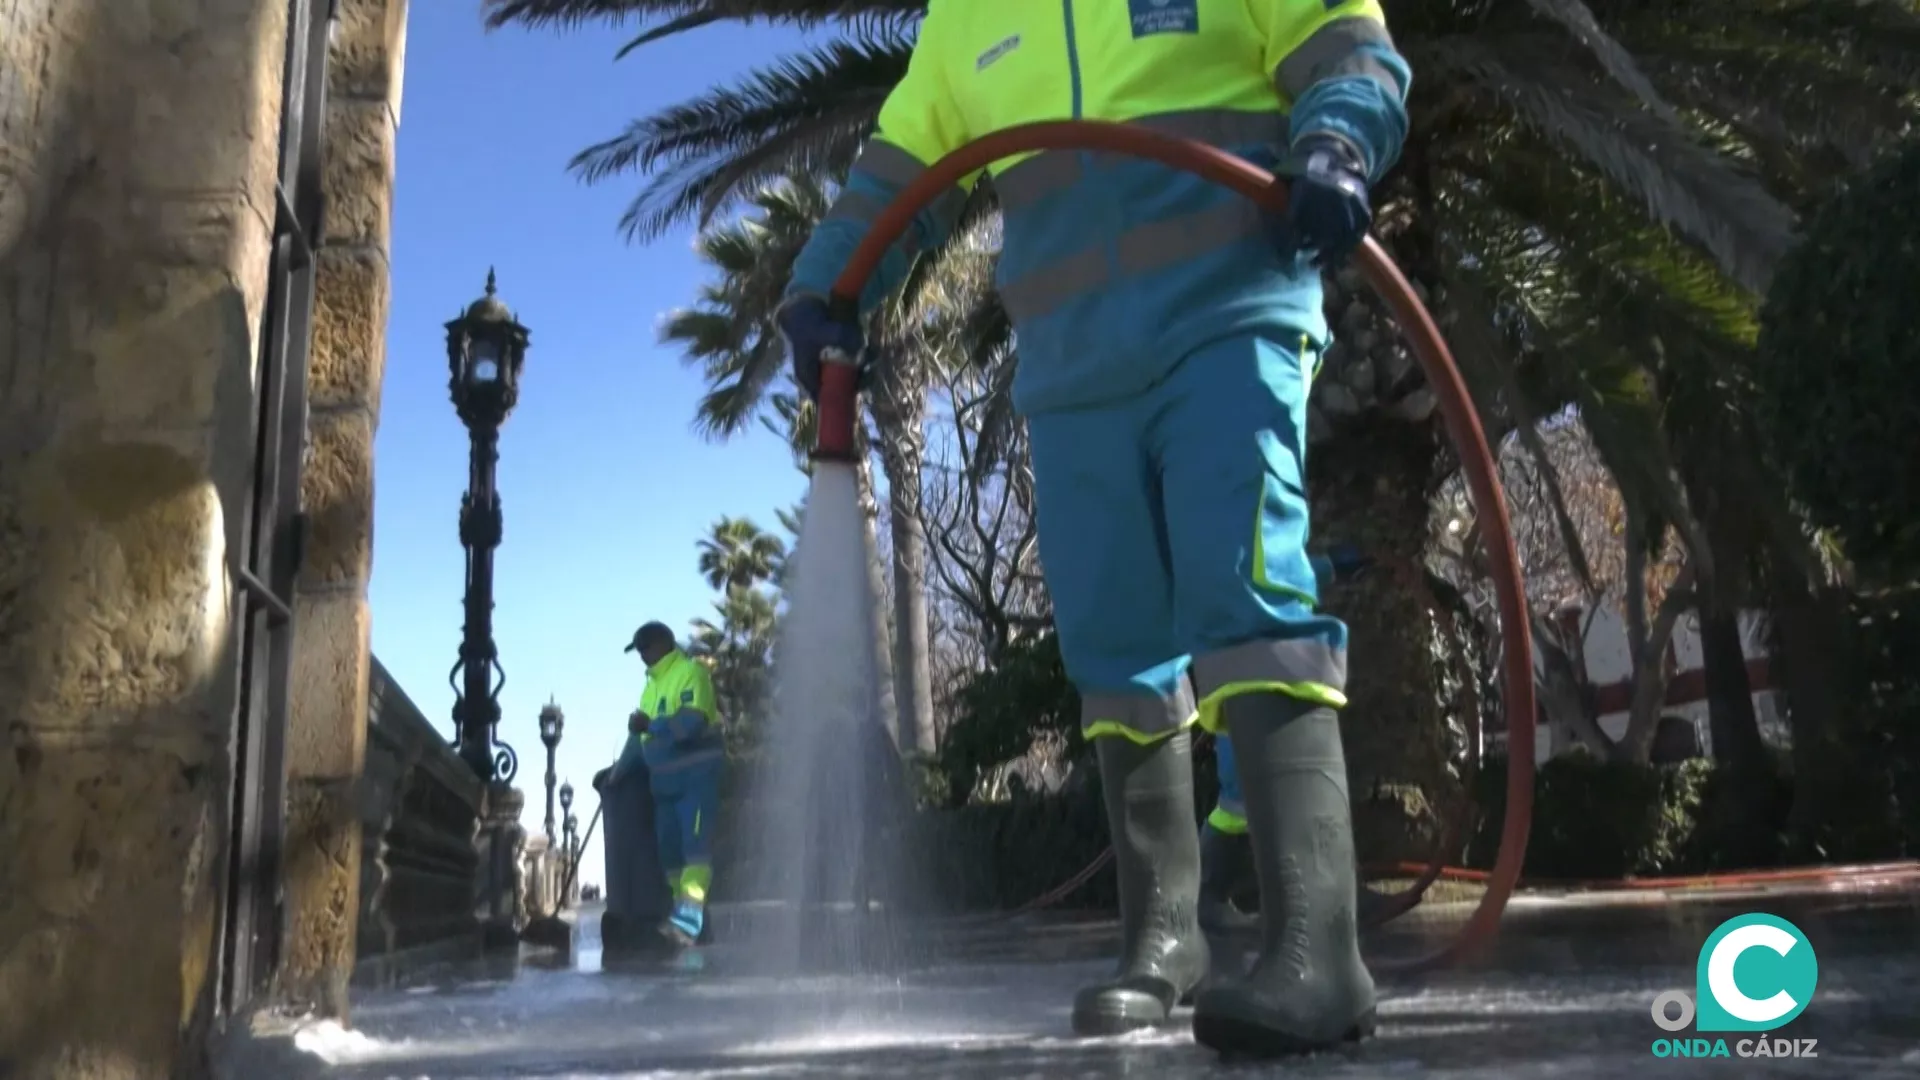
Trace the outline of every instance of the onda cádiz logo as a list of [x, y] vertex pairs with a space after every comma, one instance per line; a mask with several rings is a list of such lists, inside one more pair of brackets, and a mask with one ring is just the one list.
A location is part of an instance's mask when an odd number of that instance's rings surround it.
[[[1811, 1001], [1818, 978], [1818, 966], [1813, 947], [1803, 932], [1789, 921], [1769, 914], [1749, 913], [1725, 921], [1708, 936], [1697, 958], [1695, 996], [1673, 989], [1660, 994], [1652, 1001], [1652, 1022], [1675, 1037], [1654, 1039], [1650, 1050], [1655, 1058], [1741, 1057], [1746, 1058], [1817, 1057], [1817, 1039], [1766, 1036], [1797, 1018]], [[1679, 1035], [1693, 1026], [1695, 1038]], [[1728, 1038], [1719, 1033], [1751, 1033]]]

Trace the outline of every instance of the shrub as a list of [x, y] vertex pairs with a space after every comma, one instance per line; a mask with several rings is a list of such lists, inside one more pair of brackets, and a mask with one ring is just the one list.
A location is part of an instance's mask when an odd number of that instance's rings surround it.
[[1011, 646], [990, 667], [973, 678], [958, 694], [955, 720], [947, 731], [924, 790], [941, 794], [947, 806], [965, 805], [985, 772], [1026, 754], [1038, 736], [1051, 733], [1065, 740], [1069, 758], [1077, 757], [1083, 745], [1079, 733], [1080, 707], [1078, 695], [1067, 678], [1055, 635], [1049, 633]]
[[1914, 142], [1853, 181], [1817, 213], [1806, 228], [1806, 239], [1782, 262], [1763, 309], [1755, 376], [1758, 414], [1769, 447], [1814, 522], [1838, 536], [1849, 558], [1872, 577], [1911, 581], [1920, 571], [1920, 412], [1920, 333], [1915, 333], [1914, 304], [1920, 296], [1920, 142]]
[[[1672, 766], [1646, 766], [1607, 761], [1581, 752], [1553, 758], [1540, 768], [1535, 783], [1534, 811], [1524, 877], [1535, 880], [1599, 880], [1641, 875], [1687, 874], [1776, 864], [1782, 856], [1791, 793], [1782, 766], [1773, 762], [1762, 775], [1746, 775], [1708, 759], [1697, 758]], [[1477, 779], [1475, 796], [1483, 817], [1466, 855], [1469, 865], [1487, 869], [1495, 859], [1505, 808], [1505, 770], [1496, 766], [1483, 770]]]

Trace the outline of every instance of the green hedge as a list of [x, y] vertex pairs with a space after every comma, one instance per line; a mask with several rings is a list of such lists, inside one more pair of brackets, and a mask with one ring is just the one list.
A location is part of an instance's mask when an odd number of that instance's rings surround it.
[[[1581, 753], [1553, 758], [1538, 770], [1534, 790], [1534, 814], [1523, 876], [1539, 880], [1609, 879], [1635, 875], [1676, 875], [1779, 864], [1784, 854], [1791, 789], [1779, 764], [1760, 775], [1744, 775], [1705, 758], [1670, 766], [1643, 766], [1611, 762]], [[1481, 820], [1466, 853], [1467, 865], [1488, 869], [1496, 857], [1505, 808], [1506, 769], [1495, 766], [1482, 771], [1474, 787]]]
[[[929, 905], [945, 911], [1012, 910], [1060, 886], [1101, 855], [1110, 842], [1098, 776], [1088, 755], [1083, 754], [1070, 789], [1059, 794], [921, 811], [912, 827], [919, 831], [910, 849], [923, 852], [921, 872]], [[1065, 909], [1108, 909], [1115, 903], [1115, 879], [1109, 866], [1056, 906]], [[1194, 751], [1196, 808], [1201, 817], [1211, 810], [1218, 790], [1210, 739], [1199, 739]]]

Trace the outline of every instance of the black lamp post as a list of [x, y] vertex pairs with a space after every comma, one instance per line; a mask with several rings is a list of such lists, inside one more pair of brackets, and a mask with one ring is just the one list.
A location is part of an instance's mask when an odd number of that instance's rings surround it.
[[[562, 855], [563, 878], [571, 884], [576, 874], [576, 844], [575, 837], [578, 821], [572, 812], [575, 790], [569, 781], [561, 785], [558, 792], [563, 822], [563, 845], [561, 849]], [[560, 898], [563, 904], [570, 902], [570, 897], [564, 896]]]
[[551, 698], [549, 704], [541, 709], [538, 718], [539, 737], [546, 749], [546, 769], [544, 778], [546, 795], [544, 827], [550, 851], [557, 845], [555, 812], [556, 758], [557, 747], [561, 739], [564, 725], [564, 716], [562, 711]]
[[[578, 868], [581, 856], [581, 843], [579, 835], [579, 824], [577, 816], [569, 812], [565, 815], [564, 829], [568, 876], [573, 889], [579, 889]], [[571, 893], [567, 899], [571, 901]]]
[[461, 507], [459, 535], [467, 557], [464, 603], [465, 617], [460, 656], [448, 677], [457, 697], [453, 709], [460, 755], [483, 781], [510, 782], [519, 768], [516, 751], [496, 737], [500, 711], [498, 697], [506, 682], [492, 631], [493, 591], [493, 555], [502, 538], [501, 506], [495, 486], [499, 430], [517, 402], [518, 383], [530, 335], [496, 294], [495, 275], [490, 268], [484, 296], [446, 325], [452, 401], [470, 436], [470, 476]]

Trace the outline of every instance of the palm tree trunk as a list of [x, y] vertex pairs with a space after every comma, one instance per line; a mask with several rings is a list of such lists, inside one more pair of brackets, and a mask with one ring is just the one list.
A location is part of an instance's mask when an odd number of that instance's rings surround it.
[[1844, 595], [1809, 579], [1785, 560], [1777, 560], [1773, 614], [1776, 660], [1787, 699], [1792, 743], [1791, 754], [1795, 793], [1789, 819], [1791, 832], [1802, 853], [1836, 857], [1827, 845], [1844, 810], [1857, 800], [1873, 801], [1871, 776], [1856, 767], [1860, 759], [1842, 738], [1844, 661], [1840, 653], [1848, 639]]
[[[1388, 310], [1352, 264], [1329, 276], [1325, 310], [1334, 335], [1315, 385], [1309, 419], [1308, 477], [1316, 544], [1351, 543], [1375, 558], [1382, 569], [1323, 591], [1322, 605], [1345, 620], [1350, 629], [1349, 705], [1342, 714], [1359, 855], [1369, 861], [1431, 858], [1464, 794], [1452, 765], [1456, 744], [1446, 702], [1449, 677], [1475, 678], [1474, 671], [1457, 672], [1424, 567], [1431, 534], [1432, 496], [1453, 460], [1443, 449], [1434, 399]], [[1421, 282], [1438, 280], [1433, 214], [1388, 213], [1385, 199], [1376, 231], [1424, 299], [1436, 295]], [[1412, 142], [1400, 172], [1408, 178], [1425, 175], [1422, 147]], [[1430, 191], [1408, 192], [1416, 205], [1431, 203]]]
[[1765, 764], [1765, 751], [1754, 707], [1738, 613], [1732, 610], [1703, 610], [1699, 614], [1705, 686], [1708, 702], [1713, 758], [1741, 769], [1758, 769]]
[[1441, 691], [1446, 675], [1434, 612], [1436, 602], [1426, 586], [1423, 564], [1429, 533], [1429, 487], [1440, 455], [1433, 423], [1401, 423], [1376, 412], [1372, 420], [1315, 445], [1310, 473], [1315, 535], [1324, 543], [1351, 543], [1377, 558], [1380, 570], [1323, 591], [1322, 605], [1345, 620], [1350, 630], [1349, 705], [1342, 714], [1358, 842], [1363, 860], [1380, 861], [1430, 858], [1460, 793], [1450, 765], [1453, 749]]
[[882, 466], [888, 485], [893, 588], [893, 679], [900, 746], [928, 756], [938, 751], [932, 697], [931, 649], [927, 588], [928, 550], [922, 523], [922, 463], [925, 457], [926, 388], [914, 375], [919, 369], [908, 356], [894, 356], [880, 366], [881, 377], [871, 400]]
[[930, 756], [938, 750], [932, 699], [931, 652], [926, 580], [927, 547], [919, 515], [919, 470], [916, 461], [905, 476], [889, 476], [890, 522], [893, 555], [894, 665], [895, 696], [902, 736], [911, 736], [914, 751]]
[[869, 575], [869, 595], [876, 601], [871, 605], [872, 627], [871, 641], [881, 723], [896, 746], [901, 745], [899, 721], [894, 687], [891, 639], [885, 601], [887, 594], [885, 569], [880, 557], [876, 521], [878, 515], [871, 467], [868, 456], [862, 452], [857, 470], [857, 480], [862, 512], [863, 538]]

